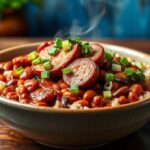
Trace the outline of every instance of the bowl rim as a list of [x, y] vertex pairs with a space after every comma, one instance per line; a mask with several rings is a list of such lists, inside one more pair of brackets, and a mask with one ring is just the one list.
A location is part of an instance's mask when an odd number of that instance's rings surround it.
[[[131, 109], [138, 107], [140, 107], [147, 104], [148, 103], [150, 103], [150, 98], [146, 98], [142, 100], [137, 101], [133, 103], [131, 103], [120, 105], [116, 107], [101, 107], [86, 109], [75, 109], [61, 108], [57, 108], [41, 106], [37, 106], [28, 104], [24, 104], [16, 101], [10, 100], [4, 97], [0, 96], [0, 103], [6, 104], [6, 105], [14, 107], [20, 109], [28, 110], [32, 111], [41, 112], [45, 112], [66, 113], [86, 113], [92, 113], [103, 112], [118, 111], [122, 110]], [[121, 46], [110, 44], [101, 43], [102, 42], [96, 41], [87, 40], [85, 41], [98, 42], [100, 43], [105, 47], [111, 47], [111, 49], [115, 49], [118, 48], [123, 49], [128, 51], [132, 51], [132, 52], [137, 54], [140, 55], [140, 54], [146, 57], [150, 57], [150, 55], [143, 52], [140, 52], [134, 49], [122, 46]], [[36, 46], [44, 42], [37, 42], [35, 43], [24, 44], [17, 46], [15, 46], [1, 50], [0, 49], [0, 54], [7, 53], [7, 52], [15, 50], [20, 48], [24, 48]]]

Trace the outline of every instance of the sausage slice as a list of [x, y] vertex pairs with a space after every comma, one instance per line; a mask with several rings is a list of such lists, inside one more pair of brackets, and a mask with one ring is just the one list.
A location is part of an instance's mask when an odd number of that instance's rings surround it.
[[99, 45], [101, 44], [90, 42], [91, 49], [92, 47], [91, 54], [89, 56], [85, 56], [92, 59], [97, 65], [101, 66], [104, 61], [104, 50], [103, 46]]
[[68, 67], [72, 69], [72, 73], [68, 75], [64, 74], [63, 76], [63, 80], [69, 85], [73, 84], [77, 84], [78, 86], [82, 88], [86, 88], [92, 85], [96, 80], [99, 73], [98, 67], [94, 61], [93, 61], [89, 58], [80, 58], [78, 59], [77, 59], [68, 66]]
[[[80, 56], [80, 51], [79, 47], [80, 48], [78, 44], [74, 44], [72, 47], [72, 49], [70, 51], [66, 52], [62, 50], [61, 50], [54, 56], [48, 54], [49, 49], [54, 45], [49, 46], [45, 48], [39, 52], [39, 56], [43, 59], [47, 58], [51, 61], [52, 67], [52, 69], [50, 69], [51, 75], [53, 77], [58, 77], [62, 75], [61, 69], [65, 67], [71, 63], [73, 61]], [[38, 75], [45, 69], [41, 66], [43, 65], [36, 65], [32, 67], [33, 70], [36, 75]]]

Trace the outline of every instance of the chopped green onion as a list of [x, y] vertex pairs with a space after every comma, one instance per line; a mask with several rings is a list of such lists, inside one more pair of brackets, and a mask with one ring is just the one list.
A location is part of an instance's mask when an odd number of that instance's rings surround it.
[[63, 68], [62, 70], [63, 74], [70, 74], [72, 71], [72, 69], [70, 68]]
[[58, 49], [55, 47], [51, 47], [49, 51], [48, 52], [49, 55], [55, 55], [56, 54]]
[[90, 54], [91, 52], [91, 48], [89, 44], [90, 43], [85, 42], [87, 43], [82, 43], [81, 46], [82, 50], [83, 48], [83, 53], [86, 54]]
[[41, 78], [44, 79], [44, 78], [49, 79], [50, 77], [50, 72], [48, 71], [44, 71], [42, 72], [41, 73]]
[[108, 81], [112, 81], [114, 78], [114, 74], [110, 73], [107, 73], [106, 76], [106, 80]]
[[47, 70], [48, 70], [52, 68], [51, 63], [52, 62], [48, 61], [44, 63], [43, 62], [43, 67]]
[[77, 44], [81, 45], [82, 43], [79, 37], [78, 37], [74, 39], [69, 38], [71, 37], [66, 38], [70, 41], [69, 42], [73, 43], [77, 43]]
[[65, 51], [69, 51], [71, 48], [71, 43], [68, 41], [70, 40], [66, 40], [62, 42], [62, 49]]
[[121, 64], [124, 65], [128, 65], [129, 63], [126, 57], [122, 57], [120, 60]]
[[108, 99], [107, 98], [109, 99], [110, 97], [111, 99], [112, 95], [111, 91], [103, 91], [103, 94], [104, 98]]
[[124, 73], [128, 76], [132, 76], [134, 72], [132, 68], [126, 68], [124, 71]]
[[143, 64], [144, 63], [138, 62], [135, 63], [135, 64], [139, 69], [144, 70], [145, 68]]
[[109, 52], [105, 52], [105, 57], [108, 61], [112, 61], [113, 59], [112, 54]]
[[32, 59], [33, 61], [36, 57], [37, 59], [38, 53], [35, 51], [32, 52], [28, 54], [28, 59], [32, 61]]
[[37, 59], [32, 60], [32, 64], [35, 65], [39, 64], [41, 62], [41, 58], [39, 57], [35, 58]]
[[56, 38], [55, 43], [55, 47], [57, 48], [61, 48], [62, 46], [62, 39], [60, 38]]
[[104, 86], [105, 91], [106, 90], [110, 90], [109, 91], [111, 90], [113, 85], [111, 81], [109, 82], [107, 81]]
[[70, 91], [73, 93], [79, 93], [79, 88], [77, 84], [71, 84], [70, 87]]
[[24, 70], [22, 66], [19, 67], [14, 71], [15, 75], [20, 75], [23, 71]]
[[43, 64], [49, 61], [49, 59], [47, 58], [43, 59], [41, 61], [42, 65]]
[[112, 69], [113, 71], [117, 71], [117, 72], [121, 71], [121, 65], [117, 64], [112, 64]]

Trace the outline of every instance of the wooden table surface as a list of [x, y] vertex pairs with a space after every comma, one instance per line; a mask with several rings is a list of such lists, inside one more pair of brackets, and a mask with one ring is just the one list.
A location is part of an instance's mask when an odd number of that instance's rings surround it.
[[[0, 150], [53, 150], [53, 148], [49, 148], [41, 145], [29, 139], [24, 137], [18, 133], [12, 130], [6, 126], [4, 124], [0, 123]], [[98, 40], [102, 42], [102, 43], [106, 43], [119, 45], [128, 47], [136, 49], [150, 54], [150, 40], [112, 40], [106, 39], [104, 40]], [[40, 38], [0, 38], [0, 50], [6, 48], [22, 44], [36, 42], [47, 40], [48, 39]], [[126, 141], [131, 144], [130, 145], [128, 148], [126, 145], [126, 149], [123, 150], [127, 150], [134, 149], [130, 147], [137, 145], [139, 139], [138, 138], [138, 134], [140, 133], [136, 133], [128, 137], [108, 145], [101, 148], [103, 150], [111, 150], [115, 148], [118, 149], [120, 149], [119, 145], [123, 145], [121, 143], [125, 141]], [[136, 144], [128, 142], [131, 140], [129, 139], [135, 140], [135, 142]], [[137, 150], [142, 150], [142, 148], [140, 149], [141, 144], [137, 146]], [[146, 149], [145, 149], [143, 150], [148, 150]]]

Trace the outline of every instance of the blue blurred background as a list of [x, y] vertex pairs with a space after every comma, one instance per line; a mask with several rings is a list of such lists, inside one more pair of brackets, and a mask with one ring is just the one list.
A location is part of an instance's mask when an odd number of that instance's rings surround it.
[[[150, 38], [150, 0], [41, 0], [40, 4], [36, 5], [29, 1], [21, 8], [25, 21], [26, 26], [24, 26], [25, 31], [17, 35], [25, 36], [36, 37], [48, 37], [63, 36], [61, 37], [70, 36], [78, 36], [86, 38], [110, 38], [125, 39]], [[0, 36], [5, 36], [4, 34]]]

